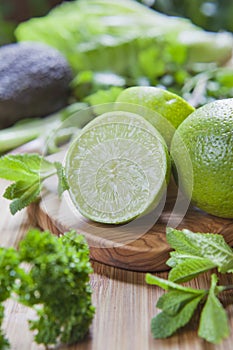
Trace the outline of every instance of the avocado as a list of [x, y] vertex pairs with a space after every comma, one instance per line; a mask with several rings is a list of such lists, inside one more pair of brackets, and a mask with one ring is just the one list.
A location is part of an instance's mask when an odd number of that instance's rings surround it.
[[54, 112], [60, 109], [66, 105], [69, 95], [69, 84], [72, 78], [71, 68], [66, 60], [59, 51], [47, 45], [41, 43], [27, 42], [23, 42], [2, 46], [0, 49], [0, 128], [6, 127], [11, 125], [17, 121], [24, 118], [45, 116]]

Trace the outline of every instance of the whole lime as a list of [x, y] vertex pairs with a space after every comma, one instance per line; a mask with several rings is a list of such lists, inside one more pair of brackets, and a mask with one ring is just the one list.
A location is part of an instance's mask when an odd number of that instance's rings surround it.
[[[157, 128], [164, 138], [168, 145], [170, 144], [173, 135], [176, 129], [195, 109], [185, 100], [179, 96], [164, 89], [157, 87], [139, 86], [128, 88], [122, 91], [118, 98], [116, 102], [119, 103], [123, 103], [139, 105], [147, 108], [157, 113], [143, 113], [143, 117], [149, 121], [153, 126]], [[140, 112], [137, 110], [138, 114]]]
[[233, 218], [233, 98], [210, 102], [192, 113], [178, 128], [174, 135], [171, 146], [171, 153], [175, 166], [179, 184], [186, 195], [189, 196], [193, 204], [210, 214], [221, 217], [228, 218]]

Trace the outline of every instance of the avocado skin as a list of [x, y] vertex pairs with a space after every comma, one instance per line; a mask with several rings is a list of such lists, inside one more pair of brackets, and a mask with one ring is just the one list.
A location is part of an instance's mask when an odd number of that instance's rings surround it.
[[60, 109], [66, 105], [69, 95], [69, 84], [72, 78], [72, 73], [68, 63], [59, 51], [45, 44], [30, 42], [23, 42], [0, 47], [0, 128], [8, 127], [17, 121], [24, 118], [45, 116], [54, 112]]

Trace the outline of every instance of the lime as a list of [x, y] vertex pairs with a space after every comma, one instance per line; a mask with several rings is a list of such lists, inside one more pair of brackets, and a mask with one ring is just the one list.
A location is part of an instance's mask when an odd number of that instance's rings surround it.
[[164, 89], [155, 87], [140, 86], [138, 87], [131, 87], [126, 89], [121, 92], [116, 102], [119, 103], [125, 103], [138, 105], [146, 107], [156, 112], [165, 120], [161, 120], [156, 114], [146, 114], [142, 116], [148, 120], [151, 124], [157, 128], [164, 138], [169, 146], [172, 137], [176, 129], [187, 117], [190, 114], [195, 110], [188, 102], [179, 96]]
[[[210, 214], [221, 217], [229, 218], [233, 218], [233, 98], [210, 102], [192, 113], [178, 128], [173, 138], [171, 146], [171, 154], [175, 164], [181, 187], [186, 194], [191, 197], [193, 204]], [[191, 162], [191, 167], [186, 156], [187, 152]]]
[[151, 125], [140, 116], [127, 112], [115, 111], [106, 113], [96, 118], [86, 126], [73, 142], [68, 150], [66, 158], [66, 173], [70, 189], [70, 195], [74, 204], [82, 215], [97, 222], [117, 224], [127, 222], [155, 208], [163, 196], [170, 173], [170, 161], [166, 145], [161, 136]]

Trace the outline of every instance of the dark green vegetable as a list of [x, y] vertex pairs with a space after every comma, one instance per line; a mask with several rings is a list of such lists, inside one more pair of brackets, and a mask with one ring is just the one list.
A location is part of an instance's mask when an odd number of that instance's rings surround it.
[[45, 44], [44, 43], [19, 43], [7, 45], [0, 48], [0, 79], [1, 83], [0, 96], [0, 127], [6, 127], [23, 118], [32, 117], [39, 117], [47, 115], [60, 109], [67, 104], [69, 93], [69, 84], [72, 78], [71, 70], [67, 62], [61, 53]]
[[[74, 231], [71, 231], [58, 238], [54, 236], [49, 232], [41, 232], [38, 230], [30, 230], [26, 236], [21, 242], [17, 251], [12, 248], [1, 248], [0, 263], [1, 291], [1, 302], [9, 298], [14, 293], [20, 303], [32, 308], [36, 311], [37, 319], [30, 321], [30, 329], [36, 331], [35, 340], [38, 344], [51, 345], [62, 343], [73, 344], [83, 339], [87, 333], [94, 314], [95, 310], [91, 302], [91, 291], [89, 281], [89, 275], [92, 271], [89, 259], [89, 252], [88, 247], [83, 237]], [[0, 332], [0, 341], [1, 349], [7, 346], [7, 342]], [[29, 263], [31, 268], [29, 272], [20, 264], [24, 262]], [[3, 306], [1, 304], [0, 311], [0, 321], [2, 321]]]

